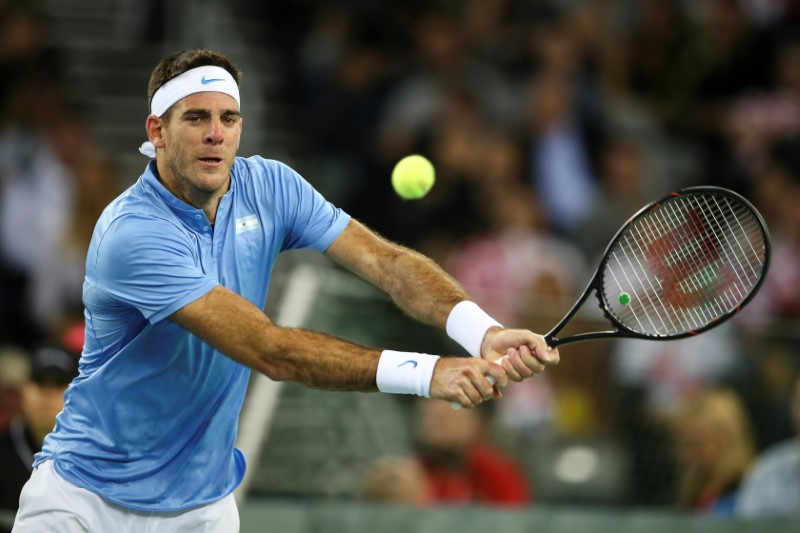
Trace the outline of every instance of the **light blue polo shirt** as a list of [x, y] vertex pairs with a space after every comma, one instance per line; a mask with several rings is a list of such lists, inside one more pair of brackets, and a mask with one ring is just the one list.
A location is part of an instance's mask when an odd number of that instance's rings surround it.
[[79, 375], [66, 391], [65, 406], [34, 464], [53, 459], [56, 471], [68, 480], [122, 506], [144, 510], [180, 510], [216, 501], [232, 492], [244, 476], [245, 459], [235, 445], [239, 415], [251, 371], [166, 318], [221, 284], [263, 309], [266, 302], [271, 270], [280, 251], [303, 248], [325, 251], [347, 225], [351, 217], [328, 202], [299, 175], [282, 163], [254, 157], [236, 159], [231, 174], [231, 186], [220, 202], [213, 229], [203, 212], [177, 199], [157, 180], [154, 161], [136, 183], [107, 207], [96, 225], [88, 253], [84, 292], [86, 337]]

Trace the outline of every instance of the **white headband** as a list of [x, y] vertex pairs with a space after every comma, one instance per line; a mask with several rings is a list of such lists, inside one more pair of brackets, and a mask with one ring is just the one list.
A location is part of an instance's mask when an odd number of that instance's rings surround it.
[[[219, 92], [227, 94], [236, 100], [237, 104], [241, 106], [238, 86], [230, 73], [223, 68], [215, 66], [202, 66], [187, 71], [168, 81], [155, 92], [151, 102], [151, 114], [159, 117], [180, 100], [192, 94], [203, 92]], [[139, 151], [150, 158], [155, 158], [155, 148], [151, 142], [147, 141], [140, 146]]]

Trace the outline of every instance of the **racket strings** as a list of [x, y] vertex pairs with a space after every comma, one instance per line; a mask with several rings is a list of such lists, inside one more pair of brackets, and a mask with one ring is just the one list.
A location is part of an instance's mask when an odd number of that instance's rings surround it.
[[[667, 307], [662, 297], [663, 286], [658, 277], [663, 276], [667, 269], [662, 266], [654, 267], [649, 259], [647, 250], [651, 247], [656, 248], [661, 256], [666, 256], [667, 250], [660, 241], [661, 235], [668, 236], [672, 235], [658, 218], [643, 219], [643, 224], [634, 226], [635, 232], [630, 240], [632, 244], [636, 246], [640, 256], [646, 258], [645, 265], [639, 260], [637, 265], [647, 273], [648, 269], [656, 275], [644, 277], [648, 282], [648, 286], [650, 290], [647, 294], [649, 306], [655, 313], [660, 320], [660, 327], [651, 320], [652, 330], [673, 331], [678, 330], [681, 326], [675, 321], [692, 322], [692, 318], [683, 307], [679, 307], [678, 311], [681, 316], [673, 316], [673, 314], [659, 311]], [[649, 243], [648, 247], [643, 247], [643, 243]]]
[[[657, 326], [653, 322], [653, 318], [650, 314], [638, 313], [637, 308], [641, 305], [636, 302], [632, 302], [628, 309], [632, 317], [640, 328], [636, 331], [648, 331], [642, 320], [650, 324], [652, 330], [656, 330]], [[611, 257], [615, 260], [619, 268], [618, 270], [625, 276], [625, 283], [622, 283], [617, 277], [616, 269], [608, 269], [608, 271], [614, 279], [616, 286], [623, 287], [631, 287], [635, 285], [629, 277], [628, 270], [624, 266], [618, 254], [614, 252]], [[630, 262], [631, 260], [623, 246], [621, 249], [627, 261]], [[655, 293], [654, 287], [651, 286], [652, 292], [645, 293], [648, 299], [651, 298], [650, 294]], [[658, 313], [658, 308], [653, 306], [653, 302], [651, 300], [649, 303], [655, 311], [656, 316]], [[638, 255], [633, 257], [638, 263]], [[661, 322], [663, 325], [663, 318]]]
[[[724, 267], [713, 271], [714, 277], [712, 281], [708, 272], [709, 265], [715, 266], [719, 259], [723, 259], [723, 265], [732, 261], [728, 251], [730, 244], [723, 246], [723, 236], [726, 241], [729, 232], [721, 230], [722, 224], [714, 211], [707, 209], [698, 215], [698, 205], [691, 201], [697, 198], [689, 198], [688, 221], [691, 227], [692, 236], [686, 238], [683, 249], [688, 250], [688, 258], [676, 272], [677, 279], [681, 280], [683, 287], [670, 287], [672, 296], [677, 295], [680, 306], [694, 309], [700, 316], [701, 322], [708, 322], [717, 318], [746, 296], [739, 291], [738, 298], [734, 298], [730, 293], [718, 288], [727, 285], [729, 268]], [[680, 214], [674, 202], [669, 207], [673, 219], [680, 220]], [[698, 273], [705, 274], [707, 279], [703, 281], [699, 279]], [[671, 247], [679, 247], [681, 243], [674, 242]], [[703, 290], [713, 283], [712, 290]], [[736, 283], [731, 287], [736, 290]], [[699, 307], [703, 303], [707, 307]]]
[[[648, 263], [655, 274], [661, 292], [657, 293], [659, 302], [666, 309], [666, 304], [662, 298], [664, 291], [664, 283], [662, 279], [673, 278], [674, 274], [665, 263], [658, 263], [659, 267], [654, 269], [651, 255], [655, 252], [661, 261], [666, 261], [673, 249], [682, 250], [680, 238], [676, 233], [676, 228], [669, 228], [660, 217], [654, 217], [644, 221], [652, 240], [647, 248], [648, 258]], [[691, 316], [699, 313], [689, 305], [681, 305], [676, 308], [680, 311], [681, 317], [687, 323], [696, 323], [703, 320], [702, 316]], [[673, 321], [670, 325], [675, 330], [680, 329]], [[684, 236], [683, 241], [689, 242]], [[677, 258], [685, 261], [687, 258]], [[665, 238], [668, 242], [664, 243]]]
[[[757, 280], [760, 275], [760, 270], [755, 270], [754, 261], [758, 263], [759, 267], [763, 267], [763, 263], [758, 253], [753, 246], [753, 239], [746, 239], [747, 248], [743, 245], [738, 233], [734, 232], [724, 232], [725, 238], [732, 237], [741, 253], [734, 256], [743, 273], [746, 269], [742, 262], [742, 258], [744, 257], [753, 280]], [[747, 230], [742, 223], [742, 216], [737, 216], [730, 202], [726, 197], [726, 206], [730, 212], [734, 214], [733, 217], [742, 235], [760, 234], [761, 229], [754, 217], [747, 217], [748, 226]], [[717, 214], [713, 209], [711, 212], [719, 229], [723, 226], [716, 220]], [[713, 198], [717, 211], [722, 211], [717, 198]], [[733, 245], [729, 243], [729, 248], [733, 249]], [[703, 198], [707, 203], [709, 198]], [[740, 282], [745, 283], [741, 278]]]
[[[727, 195], [706, 192], [672, 197], [634, 220], [612, 247], [605, 265], [603, 285], [605, 300], [610, 310], [624, 326], [639, 333], [654, 335], [676, 335], [700, 329], [736, 310], [755, 288], [764, 271], [766, 259], [766, 236], [756, 214], [746, 205]], [[629, 304], [617, 303], [616, 291], [631, 295]]]
[[[747, 296], [749, 287], [756, 284], [763, 268], [764, 262], [754, 248], [752, 238], [742, 238], [751, 235], [762, 236], [760, 226], [749, 211], [743, 211], [744, 206], [740, 206], [739, 214], [725, 197], [726, 209], [720, 206], [717, 198], [701, 197], [708, 211], [713, 219], [711, 226], [715, 236], [720, 234], [724, 237], [726, 246], [721, 247], [726, 264], [739, 267], [727, 270], [737, 276], [736, 283], [731, 284], [732, 291], [736, 290], [738, 298], [731, 294], [732, 304], [737, 304]], [[719, 221], [719, 217], [726, 212], [731, 213], [732, 221], [728, 220]], [[744, 218], [748, 224], [747, 230], [742, 222]], [[713, 208], [708, 204], [711, 200], [715, 201]], [[724, 231], [727, 226], [731, 226], [731, 231]]]
[[[641, 276], [637, 272], [648, 272], [648, 264], [642, 262], [641, 258], [647, 255], [641, 243], [656, 241], [654, 230], [648, 222], [640, 226], [634, 226], [635, 233], [625, 239], [631, 251], [637, 259], [637, 265], [640, 270], [636, 271], [635, 282], [631, 287], [644, 286], [643, 279], [647, 282], [644, 293], [646, 300], [637, 300], [641, 304], [631, 306], [630, 311], [635, 313], [639, 308], [651, 326], [651, 331], [675, 331], [681, 327], [675, 323], [677, 318], [660, 310], [667, 308], [661, 297], [662, 288], [656, 276]], [[679, 313], [685, 316], [681, 317], [686, 320], [685, 311], [679, 308]], [[625, 270], [625, 265], [619, 265]], [[633, 292], [634, 297], [639, 293]]]
[[[700, 298], [715, 311], [720, 315], [725, 312], [726, 304], [728, 307], [734, 302], [730, 301], [724, 302], [711, 299], [707, 291], [701, 290], [703, 287], [695, 274], [704, 272], [708, 265], [723, 255], [719, 250], [720, 247], [715, 243], [719, 241], [719, 235], [713, 228], [709, 229], [709, 224], [698, 217], [689, 216], [689, 220], [697, 239], [687, 239], [687, 245], [691, 254], [691, 264], [688, 271], [683, 269], [680, 274], [682, 278], [689, 280], [689, 292], [677, 290], [678, 294], [682, 295], [684, 304], [695, 309], [698, 302], [690, 300], [690, 295]], [[702, 316], [703, 321], [709, 321], [717, 317], [710, 314]], [[673, 205], [671, 205], [672, 215], [676, 219], [680, 216]], [[713, 239], [700, 241], [702, 237], [706, 236], [710, 232]]]
[[[735, 261], [739, 268], [733, 270], [738, 279], [738, 283], [731, 284], [732, 289], [737, 291], [737, 299], [732, 294], [728, 296], [736, 301], [729, 304], [741, 301], [747, 294], [742, 292], [747, 283], [741, 276], [744, 269], [742, 262], [742, 255], [747, 253], [735, 231], [720, 231], [726, 240], [727, 247], [723, 247], [726, 262], [731, 264]], [[717, 218], [721, 209], [716, 199], [714, 199], [716, 209], [711, 209], [708, 205], [708, 198], [703, 198], [707, 208], [713, 219], [712, 231], [715, 223], [717, 229], [722, 229], [724, 223], [720, 223]], [[735, 212], [729, 207], [730, 212], [734, 213], [734, 220], [741, 229], [740, 217], [735, 215]], [[730, 242], [731, 238], [735, 241], [740, 253], [733, 253], [736, 251], [734, 245]], [[718, 233], [714, 230], [715, 238]]]
[[[649, 269], [656, 276], [648, 275], [642, 276], [635, 271], [635, 282], [631, 286], [640, 286], [645, 288], [643, 301], [637, 291], [633, 291], [635, 303], [627, 309], [636, 317], [637, 324], [642, 325], [642, 319], [638, 316], [643, 313], [651, 328], [644, 328], [645, 332], [663, 332], [668, 334], [698, 327], [708, 318], [700, 315], [698, 311], [685, 305], [677, 306], [671, 314], [668, 305], [663, 298], [664, 288], [664, 282], [658, 276], [664, 276], [666, 269], [652, 266], [649, 262], [645, 265], [640, 258], [648, 254], [642, 246], [642, 242], [657, 242], [654, 236], [663, 231], [654, 229], [654, 226], [660, 225], [657, 220], [642, 224], [642, 228], [637, 228], [635, 238], [626, 238], [628, 249], [633, 251], [634, 255], [637, 259], [637, 265], [641, 271], [647, 272]], [[667, 250], [662, 245], [658, 245], [659, 251], [663, 256]], [[622, 264], [623, 271], [629, 270]]]
[[[702, 322], [706, 323], [712, 321], [736, 306], [747, 295], [741, 291], [742, 279], [739, 275], [739, 284], [731, 283], [730, 266], [739, 255], [732, 247], [730, 236], [736, 234], [724, 229], [731, 223], [727, 218], [722, 221], [720, 215], [708, 206], [707, 197], [688, 197], [688, 216], [695, 238], [687, 238], [690, 262], [682, 264], [683, 270], [678, 273], [679, 279], [690, 281], [681, 288], [672, 287], [672, 293], [684, 296], [679, 303], [685, 307], [691, 306], [700, 314]], [[674, 202], [668, 206], [674, 219], [679, 219], [680, 211]], [[742, 219], [734, 211], [729, 209], [735, 221]], [[706, 202], [704, 206], [699, 205], [696, 201], [702, 199]], [[704, 274], [706, 279], [701, 280], [699, 274]], [[741, 266], [741, 262], [737, 258], [735, 262]], [[699, 212], [700, 216], [690, 216]], [[731, 291], [724, 290], [730, 287]]]

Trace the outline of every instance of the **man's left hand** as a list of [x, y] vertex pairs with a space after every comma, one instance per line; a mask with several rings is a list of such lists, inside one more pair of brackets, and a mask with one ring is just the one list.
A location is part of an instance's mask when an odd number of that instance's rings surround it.
[[519, 382], [528, 377], [544, 371], [546, 367], [558, 364], [560, 358], [558, 350], [547, 345], [543, 337], [528, 330], [518, 329], [504, 329], [496, 327], [488, 329], [481, 346], [481, 358], [502, 365], [510, 380]]

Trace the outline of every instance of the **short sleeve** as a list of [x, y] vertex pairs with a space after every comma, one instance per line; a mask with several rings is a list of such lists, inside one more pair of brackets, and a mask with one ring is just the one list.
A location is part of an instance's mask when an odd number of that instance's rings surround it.
[[295, 171], [283, 163], [274, 162], [276, 166], [277, 179], [276, 186], [276, 199], [281, 205], [286, 231], [283, 249], [309, 248], [324, 252], [346, 227], [350, 220], [349, 215], [329, 202], [309, 183]]
[[116, 300], [134, 307], [151, 323], [157, 323], [189, 303], [197, 299], [219, 284], [218, 280], [202, 271], [198, 255], [198, 248], [193, 236], [169, 220], [135, 215], [126, 215], [113, 221], [97, 247], [94, 270], [98, 288]]

